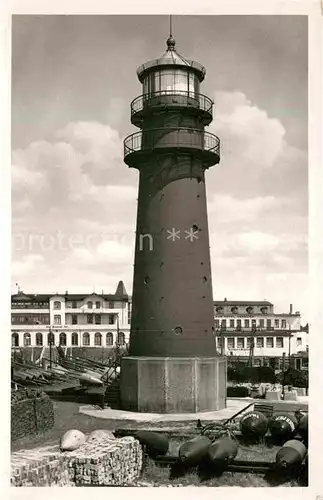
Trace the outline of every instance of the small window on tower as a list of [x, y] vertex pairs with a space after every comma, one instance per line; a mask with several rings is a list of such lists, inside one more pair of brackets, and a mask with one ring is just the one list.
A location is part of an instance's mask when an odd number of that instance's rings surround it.
[[182, 334], [183, 330], [182, 327], [178, 326], [174, 328], [175, 335], [179, 335]]

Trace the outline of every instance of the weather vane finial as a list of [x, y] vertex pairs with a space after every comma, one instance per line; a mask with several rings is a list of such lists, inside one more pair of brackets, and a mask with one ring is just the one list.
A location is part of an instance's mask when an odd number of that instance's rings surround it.
[[172, 35], [172, 15], [170, 15], [170, 20], [169, 18], [170, 24], [170, 34], [168, 39], [167, 40], [167, 50], [172, 51], [170, 50], [175, 50], [175, 40]]

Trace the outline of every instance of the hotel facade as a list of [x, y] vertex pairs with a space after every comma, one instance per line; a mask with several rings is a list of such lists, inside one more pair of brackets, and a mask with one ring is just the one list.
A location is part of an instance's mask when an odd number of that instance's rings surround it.
[[19, 292], [11, 297], [11, 321], [12, 347], [47, 347], [50, 343], [70, 347], [111, 347], [116, 344], [125, 345], [129, 340], [131, 303], [122, 281], [120, 281], [116, 290], [115, 294], [69, 294], [66, 290], [65, 294], [38, 294], [32, 295]]
[[254, 366], [266, 365], [275, 368], [281, 368], [284, 357], [294, 359], [293, 366], [298, 369], [307, 368], [308, 364], [308, 357], [309, 341], [308, 326], [304, 327], [301, 324], [301, 316], [299, 310], [294, 313], [292, 303], [287, 313], [275, 313], [273, 303], [266, 301], [250, 301], [243, 302], [224, 300], [214, 302], [214, 325], [217, 347], [220, 352], [233, 360], [237, 358], [244, 363], [252, 357], [252, 362]]

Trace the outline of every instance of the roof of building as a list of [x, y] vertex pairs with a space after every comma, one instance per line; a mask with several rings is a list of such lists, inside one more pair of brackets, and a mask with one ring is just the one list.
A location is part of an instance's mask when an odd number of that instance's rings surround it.
[[78, 294], [73, 294], [67, 293], [61, 294], [57, 293], [47, 294], [27, 294], [20, 292], [17, 294], [11, 294], [11, 301], [23, 302], [21, 301], [30, 302], [49, 302], [50, 299], [56, 297], [62, 297], [70, 301], [76, 301], [83, 300], [91, 296], [96, 296], [103, 299], [112, 301], [119, 300], [123, 301], [128, 300], [128, 296], [125, 289], [124, 285], [122, 281], [120, 281], [115, 294], [100, 294], [96, 293]]
[[126, 291], [125, 286], [122, 280], [120, 281], [119, 281], [115, 294], [115, 295], [119, 296], [123, 296], [128, 297], [128, 295]]
[[212, 303], [216, 306], [265, 306], [273, 306], [272, 302], [266, 301], [238, 301], [224, 300], [222, 301], [215, 301]]
[[178, 67], [183, 66], [192, 68], [196, 72], [198, 73], [201, 82], [204, 78], [206, 73], [206, 69], [200, 64], [194, 61], [185, 58], [178, 53], [175, 48], [175, 40], [171, 35], [167, 40], [167, 49], [165, 53], [159, 58], [151, 60], [141, 65], [137, 70], [137, 74], [140, 81], [143, 82], [144, 77], [146, 74], [146, 72], [158, 67], [162, 66], [167, 67], [171, 66]]

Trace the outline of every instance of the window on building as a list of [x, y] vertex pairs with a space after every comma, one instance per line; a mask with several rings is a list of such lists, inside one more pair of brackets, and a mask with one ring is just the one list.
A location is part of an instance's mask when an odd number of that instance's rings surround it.
[[276, 319], [274, 320], [275, 328], [279, 328], [279, 319]]
[[24, 336], [24, 347], [27, 347], [31, 345], [31, 337], [30, 333], [25, 333]]
[[237, 340], [237, 348], [240, 349], [244, 349], [245, 345], [245, 339], [242, 337], [238, 337]]
[[237, 314], [238, 312], [238, 307], [235, 306], [231, 308], [231, 312], [234, 314]]
[[108, 324], [114, 324], [115, 322], [115, 315], [113, 314], [109, 314], [108, 317]]
[[264, 338], [262, 337], [257, 337], [256, 342], [256, 347], [259, 348], [263, 348], [264, 346]]
[[109, 346], [113, 345], [113, 333], [109, 332], [106, 335], [106, 345]]
[[102, 337], [101, 333], [97, 332], [96, 331], [94, 338], [94, 345], [97, 346], [101, 346], [102, 344]]
[[215, 324], [215, 328], [219, 328], [220, 327], [220, 323], [219, 319], [215, 319], [214, 324]]
[[38, 332], [36, 334], [36, 346], [40, 346], [39, 347], [43, 346], [43, 337], [42, 333]]
[[287, 324], [286, 319], [283, 319], [282, 322], [282, 328], [286, 328]]
[[241, 331], [242, 327], [242, 323], [241, 319], [238, 319], [237, 321], [237, 325], [236, 329], [239, 331]]
[[83, 346], [89, 346], [90, 344], [90, 337], [89, 333], [85, 332], [84, 334], [83, 332], [83, 336], [82, 340]]
[[230, 319], [230, 328], [234, 328], [235, 324], [234, 326], [234, 319]]
[[235, 347], [235, 339], [232, 337], [228, 337], [227, 340], [227, 348], [228, 350], [236, 348]]
[[64, 346], [66, 346], [66, 334], [63, 332], [61, 332], [59, 336], [59, 345]]
[[226, 330], [226, 319], [222, 319], [221, 322], [221, 328], [222, 330]]
[[270, 329], [271, 329], [271, 325], [272, 327], [271, 323], [271, 319], [267, 319], [267, 328]]
[[302, 344], [302, 338], [301, 337], [297, 337], [296, 344], [297, 346], [301, 346]]
[[110, 301], [109, 300], [108, 307], [110, 309], [114, 309], [114, 302]]
[[72, 301], [72, 308], [77, 308], [77, 302], [76, 301]]
[[59, 301], [54, 301], [54, 309], [61, 309], [61, 302]]
[[87, 317], [87, 324], [93, 324], [93, 316], [92, 314], [88, 314]]
[[72, 324], [75, 325], [78, 323], [78, 319], [76, 314], [73, 314], [72, 317]]
[[218, 348], [220, 349], [222, 345], [222, 337], [217, 337], [217, 348]]
[[87, 303], [87, 307], [90, 309], [94, 308], [93, 307], [93, 302], [92, 301], [88, 301]]
[[302, 361], [302, 368], [308, 368], [308, 358], [303, 358]]
[[273, 348], [274, 346], [274, 338], [272, 337], [267, 337], [266, 340], [266, 347], [269, 348]]
[[78, 346], [78, 334], [77, 332], [73, 332], [72, 335], [71, 342], [73, 347], [74, 346]]
[[250, 306], [246, 308], [246, 312], [249, 314], [252, 314], [253, 312], [253, 307]]
[[248, 349], [249, 348], [250, 349], [252, 341], [252, 338], [251, 337], [247, 337], [246, 341], [246, 345]]
[[96, 309], [100, 309], [101, 305], [100, 301], [96, 301], [95, 305], [96, 307]]
[[260, 328], [264, 328], [264, 319], [260, 319], [259, 322], [259, 326]]
[[55, 338], [53, 333], [51, 332], [50, 331], [47, 335], [47, 344], [49, 347], [52, 343], [53, 346], [55, 343]]
[[256, 326], [256, 319], [252, 319], [252, 327], [255, 328]]
[[95, 324], [99, 325], [100, 323], [101, 325], [101, 315], [97, 314], [95, 316]]
[[61, 316], [59, 315], [54, 315], [54, 324], [57, 325], [61, 325]]
[[119, 345], [124, 345], [125, 343], [125, 336], [124, 332], [120, 332], [118, 333], [118, 337], [117, 341]]
[[283, 348], [284, 346], [284, 338], [282, 337], [277, 337], [276, 340], [276, 348]]
[[257, 367], [261, 366], [261, 360], [258, 358], [254, 358], [253, 362], [253, 366]]
[[244, 324], [245, 328], [249, 328], [250, 326], [250, 320], [246, 319], [245, 321], [244, 319]]
[[14, 332], [12, 335], [12, 347], [19, 347], [19, 337], [18, 333]]

